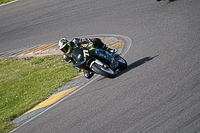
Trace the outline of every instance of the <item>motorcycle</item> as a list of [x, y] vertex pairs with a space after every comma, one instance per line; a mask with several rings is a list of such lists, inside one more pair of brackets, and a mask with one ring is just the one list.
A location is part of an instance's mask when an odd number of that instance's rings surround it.
[[111, 78], [112, 78], [116, 77], [116, 73], [115, 73], [117, 69], [122, 70], [127, 68], [127, 64], [126, 60], [122, 58], [119, 54], [114, 53], [110, 53], [106, 51], [99, 49], [93, 49], [95, 48], [89, 50], [87, 47], [78, 47], [74, 49], [72, 53], [72, 57], [75, 62], [75, 67], [80, 68], [78, 69], [88, 70], [93, 73], [99, 74], [106, 77]]

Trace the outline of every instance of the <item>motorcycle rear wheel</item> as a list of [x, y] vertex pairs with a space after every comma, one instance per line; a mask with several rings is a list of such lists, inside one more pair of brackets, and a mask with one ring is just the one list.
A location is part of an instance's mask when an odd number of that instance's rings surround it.
[[103, 76], [110, 78], [114, 78], [116, 76], [114, 71], [108, 67], [106, 68], [98, 64], [94, 63], [93, 64], [91, 67], [95, 72]]

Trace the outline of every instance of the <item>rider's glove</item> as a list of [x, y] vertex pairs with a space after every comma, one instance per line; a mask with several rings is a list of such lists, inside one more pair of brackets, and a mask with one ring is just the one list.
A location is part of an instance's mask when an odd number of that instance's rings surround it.
[[63, 59], [69, 63], [71, 63], [72, 62], [70, 58], [65, 54], [63, 55]]

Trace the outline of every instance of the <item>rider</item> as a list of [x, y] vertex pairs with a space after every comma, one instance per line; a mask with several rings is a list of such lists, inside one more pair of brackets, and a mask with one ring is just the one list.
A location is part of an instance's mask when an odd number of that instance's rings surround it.
[[[75, 62], [72, 58], [72, 55], [71, 54], [74, 48], [81, 46], [81, 44], [88, 44], [87, 46], [89, 50], [89, 51], [95, 49], [93, 48], [97, 48], [100, 49], [105, 50], [111, 53], [116, 52], [117, 52], [117, 51], [116, 47], [115, 49], [107, 48], [109, 47], [105, 44], [98, 38], [91, 39], [87, 38], [82, 39], [80, 38], [75, 38], [71, 41], [70, 42], [66, 39], [65, 38], [61, 38], [58, 43], [58, 46], [61, 51], [64, 52], [63, 59], [67, 61], [69, 63], [74, 67], [75, 67]], [[90, 78], [95, 74], [87, 70], [84, 70], [84, 76], [89, 79]]]

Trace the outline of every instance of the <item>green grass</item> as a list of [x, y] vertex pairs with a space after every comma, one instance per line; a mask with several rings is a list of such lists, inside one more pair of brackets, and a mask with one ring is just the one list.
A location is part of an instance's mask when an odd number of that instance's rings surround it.
[[21, 115], [33, 107], [40, 102], [44, 100], [53, 93], [57, 91], [57, 89], [63, 86], [74, 77], [78, 75], [78, 70], [74, 69], [70, 64], [63, 60], [61, 56], [48, 56], [44, 57], [18, 59], [14, 59], [8, 58], [0, 59], [0, 117], [0, 133], [8, 132], [9, 131], [16, 127], [12, 122], [12, 120]]
[[14, 0], [0, 0], [0, 4], [2, 4], [13, 1]]

